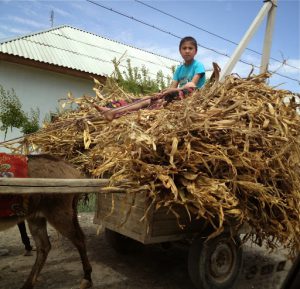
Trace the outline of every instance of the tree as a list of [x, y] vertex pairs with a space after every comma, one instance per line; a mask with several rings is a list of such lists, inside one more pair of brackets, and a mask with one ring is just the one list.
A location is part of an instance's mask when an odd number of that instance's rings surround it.
[[16, 128], [20, 129], [23, 134], [28, 134], [37, 131], [39, 128], [39, 109], [31, 109], [29, 114], [24, 112], [22, 108], [22, 105], [18, 97], [13, 89], [9, 90], [5, 90], [1, 84], [0, 87], [0, 130], [5, 132], [5, 139], [7, 134], [8, 129]]

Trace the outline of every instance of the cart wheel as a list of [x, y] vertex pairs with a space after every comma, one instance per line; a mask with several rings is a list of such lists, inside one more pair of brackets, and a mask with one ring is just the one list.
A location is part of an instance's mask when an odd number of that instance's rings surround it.
[[107, 228], [105, 228], [105, 237], [108, 242], [117, 253], [121, 254], [125, 254], [137, 252], [141, 250], [143, 246], [142, 243], [141, 243], [121, 234]]
[[188, 267], [190, 277], [197, 289], [231, 289], [238, 277], [242, 266], [242, 249], [239, 237], [232, 238], [227, 234], [222, 234], [214, 238], [205, 242], [199, 238], [195, 239], [189, 250]]

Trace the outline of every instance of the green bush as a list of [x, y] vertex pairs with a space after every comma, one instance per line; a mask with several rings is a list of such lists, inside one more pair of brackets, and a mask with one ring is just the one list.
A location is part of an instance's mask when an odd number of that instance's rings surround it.
[[[113, 62], [115, 70], [113, 76], [116, 80], [119, 85], [127, 92], [132, 93], [136, 95], [143, 94], [150, 94], [156, 92], [169, 86], [171, 82], [171, 77], [165, 77], [161, 71], [157, 72], [156, 79], [151, 78], [149, 75], [149, 70], [144, 66], [140, 69], [137, 67], [132, 67], [130, 59], [127, 59], [126, 71], [121, 72], [119, 66], [119, 62], [114, 58]], [[174, 72], [175, 68], [173, 66], [172, 71]]]
[[20, 129], [23, 134], [28, 134], [37, 131], [39, 128], [39, 109], [31, 109], [30, 114], [23, 112], [22, 105], [18, 97], [13, 89], [9, 90], [5, 90], [0, 84], [0, 130], [5, 132], [5, 139], [7, 134], [8, 129], [16, 128]]
[[79, 213], [80, 212], [94, 212], [96, 209], [96, 194], [88, 194], [86, 198], [84, 198], [80, 199], [80, 200], [77, 207]]

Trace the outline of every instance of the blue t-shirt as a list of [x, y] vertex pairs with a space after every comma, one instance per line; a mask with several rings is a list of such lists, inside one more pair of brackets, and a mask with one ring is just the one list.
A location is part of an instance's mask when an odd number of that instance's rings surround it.
[[196, 60], [195, 60], [189, 65], [187, 65], [183, 64], [177, 67], [177, 68], [172, 79], [179, 82], [178, 88], [183, 87], [186, 83], [191, 82], [193, 78], [196, 74], [200, 74], [204, 73], [204, 76], [201, 77], [197, 84], [197, 88], [201, 88], [204, 84], [206, 79], [205, 76], [205, 69], [202, 63]]

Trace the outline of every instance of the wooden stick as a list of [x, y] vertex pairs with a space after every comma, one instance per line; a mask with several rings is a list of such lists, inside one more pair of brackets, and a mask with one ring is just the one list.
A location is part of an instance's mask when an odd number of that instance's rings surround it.
[[120, 192], [125, 192], [126, 189], [113, 186], [109, 186], [109, 179], [60, 179], [38, 178], [0, 178], [0, 194], [31, 194], [44, 193], [48, 194], [57, 193], [61, 194], [76, 193], [97, 193]]
[[59, 186], [69, 186], [73, 187], [78, 186], [88, 186], [103, 187], [109, 184], [109, 179], [66, 179], [46, 178], [0, 178], [0, 186], [7, 186], [11, 185], [18, 186], [18, 185], [23, 186], [37, 186], [41, 187], [46, 186], [44, 187]]
[[3, 194], [7, 195], [30, 194], [72, 194], [95, 193], [112, 193], [116, 192], [121, 193], [125, 193], [126, 189], [119, 188], [115, 187], [64, 187], [66, 186], [49, 187], [41, 186], [43, 187], [34, 186], [36, 187], [24, 186], [15, 186], [11, 185], [9, 186], [1, 186], [0, 189], [0, 196]]

